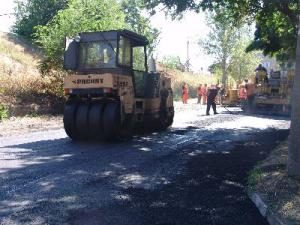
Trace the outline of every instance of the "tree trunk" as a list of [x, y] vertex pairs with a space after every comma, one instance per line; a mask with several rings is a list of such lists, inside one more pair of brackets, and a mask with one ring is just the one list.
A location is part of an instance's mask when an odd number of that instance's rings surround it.
[[295, 176], [300, 178], [300, 16], [299, 19], [298, 33], [297, 44], [297, 50], [296, 63], [296, 67], [293, 91], [292, 100], [292, 111], [291, 126], [289, 140], [288, 166], [288, 174], [292, 176]]
[[227, 74], [226, 65], [226, 61], [223, 60], [222, 65], [222, 83], [224, 88], [226, 89]]

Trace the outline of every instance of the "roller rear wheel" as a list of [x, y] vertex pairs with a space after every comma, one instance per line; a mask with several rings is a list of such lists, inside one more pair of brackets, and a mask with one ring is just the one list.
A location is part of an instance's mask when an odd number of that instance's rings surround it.
[[79, 105], [77, 100], [68, 100], [65, 105], [63, 120], [64, 126], [65, 131], [68, 136], [72, 139], [76, 140], [79, 138], [79, 134], [76, 128], [76, 125], [75, 120], [78, 107], [78, 105]]
[[104, 105], [103, 103], [95, 102], [91, 105], [89, 113], [89, 130], [92, 138], [96, 140], [102, 140], [104, 139], [103, 124]]
[[125, 116], [123, 123], [121, 120], [121, 116], [120, 103], [118, 102], [111, 102], [113, 103], [108, 103], [105, 107], [103, 117], [103, 129], [104, 139], [107, 140], [119, 140], [117, 141], [130, 139], [132, 136], [133, 131], [134, 127], [134, 120], [132, 115], [129, 115]]
[[90, 104], [87, 102], [81, 102], [78, 107], [76, 114], [75, 122], [76, 124], [76, 128], [79, 135], [79, 139], [82, 140], [86, 140], [90, 138], [89, 129], [89, 116]]
[[134, 116], [130, 114], [125, 114], [122, 122], [121, 117], [121, 107], [120, 102], [115, 102], [103, 103], [99, 101], [82, 101], [69, 99], [65, 105], [64, 118], [64, 124], [65, 130], [68, 136], [74, 140], [88, 140], [90, 139], [103, 141], [122, 140], [126, 140], [131, 138], [133, 133], [134, 125]]
[[120, 108], [118, 103], [110, 102], [112, 103], [109, 103], [105, 106], [103, 118], [103, 127], [104, 139], [107, 140], [114, 140], [118, 139], [119, 130], [120, 126]]
[[134, 116], [132, 115], [127, 115], [124, 120], [119, 131], [119, 139], [122, 140], [126, 140], [131, 139], [133, 135], [134, 125]]

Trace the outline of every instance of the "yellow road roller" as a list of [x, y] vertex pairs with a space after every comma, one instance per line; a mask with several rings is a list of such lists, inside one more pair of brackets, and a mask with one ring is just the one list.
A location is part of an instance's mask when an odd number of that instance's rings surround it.
[[173, 98], [170, 78], [164, 76], [156, 72], [155, 69], [148, 70], [147, 50], [148, 40], [143, 36], [127, 30], [112, 30], [114, 31], [89, 32], [81, 33], [77, 36], [73, 38], [66, 38], [64, 58], [64, 68], [74, 73], [65, 78], [64, 83], [64, 89], [67, 99], [65, 106], [63, 120], [65, 130], [68, 136], [74, 140], [88, 140], [90, 139], [108, 141], [109, 140], [119, 140], [131, 138], [136, 128], [162, 130], [167, 128], [172, 124], [174, 115]]

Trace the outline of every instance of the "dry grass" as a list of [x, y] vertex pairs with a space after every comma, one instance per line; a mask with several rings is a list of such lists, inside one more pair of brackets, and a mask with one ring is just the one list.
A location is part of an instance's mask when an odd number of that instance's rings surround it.
[[172, 87], [175, 98], [175, 99], [179, 99], [181, 96], [182, 90], [182, 86], [185, 81], [188, 84], [189, 88], [189, 92], [191, 97], [195, 97], [197, 96], [196, 92], [199, 85], [200, 84], [208, 84], [208, 85], [212, 84], [216, 84], [217, 80], [215, 77], [208, 75], [204, 75], [188, 72], [183, 72], [176, 70], [172, 70], [164, 68], [163, 66], [159, 64], [157, 70], [158, 68], [158, 71], [166, 74], [171, 77], [172, 81]]
[[60, 91], [59, 88], [60, 76], [51, 76], [54, 74], [47, 76], [41, 76], [41, 75], [38, 69], [39, 62], [42, 56], [39, 50], [33, 46], [27, 41], [15, 35], [1, 32], [0, 35], [0, 93], [13, 96], [22, 95], [35, 94], [35, 93], [39, 94], [49, 92], [52, 94], [57, 94], [56, 92]]
[[259, 193], [260, 195], [276, 215], [280, 217], [286, 224], [300, 224], [300, 183], [299, 181], [288, 176], [286, 168], [288, 155], [288, 145], [287, 140], [271, 153], [271, 155], [253, 170], [250, 177], [250, 182], [252, 178], [252, 185], [251, 189]]
[[28, 52], [29, 45], [25, 44], [20, 44], [15, 42], [16, 38], [9, 34], [4, 33], [0, 33], [0, 80], [1, 84], [0, 89], [2, 93], [11, 94], [11, 95], [24, 92], [31, 90], [36, 91], [40, 90], [41, 77], [37, 68], [39, 58], [39, 54], [34, 54], [33, 51]]
[[[41, 75], [38, 69], [39, 63], [42, 58], [41, 52], [29, 42], [13, 34], [5, 33], [0, 32], [0, 105], [2, 104], [12, 112], [15, 105], [35, 103], [36, 99], [43, 98], [48, 96], [61, 97], [63, 96], [63, 91], [62, 87], [63, 83], [63, 79], [66, 74], [57, 71], [53, 71], [49, 74], [45, 76]], [[185, 73], [175, 70], [167, 70], [158, 64], [158, 71], [168, 74], [172, 80], [172, 86], [175, 98], [179, 99], [181, 96], [183, 82], [185, 82], [189, 85], [190, 97], [196, 97], [196, 91], [198, 86], [205, 83], [210, 84], [216, 81], [213, 77], [190, 73]]]
[[38, 68], [42, 55], [40, 51], [26, 40], [25, 40], [14, 34], [4, 33], [0, 32], [0, 107], [2, 107], [0, 111], [0, 118], [4, 115], [11, 116], [18, 116], [44, 114], [56, 114], [62, 112], [63, 98], [62, 99], [63, 92], [62, 87], [64, 74], [54, 71], [46, 76], [42, 76]]

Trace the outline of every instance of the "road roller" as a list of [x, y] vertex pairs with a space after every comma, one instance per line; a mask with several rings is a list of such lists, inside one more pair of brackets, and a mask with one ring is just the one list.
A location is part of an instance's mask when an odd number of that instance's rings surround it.
[[137, 34], [131, 31], [125, 30], [114, 30], [110, 31], [88, 32], [81, 33], [73, 38], [66, 38], [65, 44], [64, 63], [65, 69], [70, 71], [70, 75], [65, 78], [64, 83], [64, 91], [67, 98], [64, 111], [63, 121], [66, 134], [73, 140], [97, 140], [104, 141], [129, 139], [137, 129], [163, 130], [171, 126], [174, 117], [173, 96], [171, 85], [171, 79], [165, 75], [156, 72], [153, 65], [148, 68], [147, 47], [149, 43], [146, 37]]

